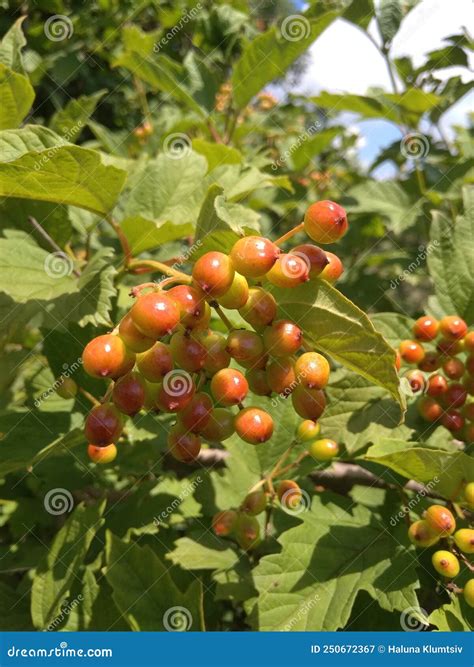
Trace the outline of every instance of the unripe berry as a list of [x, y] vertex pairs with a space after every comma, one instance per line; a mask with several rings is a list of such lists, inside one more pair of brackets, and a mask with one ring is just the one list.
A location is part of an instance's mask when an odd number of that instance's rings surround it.
[[231, 356], [239, 362], [244, 361], [248, 361], [263, 354], [264, 349], [262, 337], [255, 332], [249, 331], [242, 329], [238, 329], [230, 332], [227, 338], [226, 350]]
[[59, 385], [56, 389], [57, 395], [64, 399], [69, 399], [74, 398], [77, 394], [78, 388], [77, 384], [73, 379], [69, 377], [65, 377], [61, 376]]
[[166, 292], [167, 296], [171, 298], [178, 306], [180, 311], [180, 322], [184, 327], [192, 329], [199, 323], [206, 312], [206, 306], [205, 295], [198, 289], [189, 285], [177, 285]]
[[413, 328], [413, 334], [416, 339], [423, 341], [430, 341], [435, 339], [438, 333], [439, 325], [438, 321], [434, 318], [429, 316], [422, 316], [415, 321]]
[[232, 284], [226, 293], [222, 296], [218, 298], [218, 304], [227, 309], [240, 309], [245, 305], [248, 299], [249, 289], [247, 279], [236, 271]]
[[253, 369], [246, 372], [245, 376], [249, 385], [250, 391], [259, 396], [267, 396], [271, 395], [272, 391], [267, 379], [267, 371], [264, 369]]
[[441, 575], [450, 579], [455, 577], [459, 574], [460, 568], [459, 562], [455, 555], [448, 551], [444, 550], [439, 550], [434, 553], [432, 557], [432, 563], [435, 570]]
[[296, 431], [296, 436], [299, 441], [303, 442], [307, 442], [315, 439], [319, 434], [321, 429], [320, 424], [312, 420], [306, 419], [299, 424]]
[[454, 534], [454, 540], [457, 546], [463, 553], [470, 554], [474, 554], [474, 530], [466, 528], [457, 530]]
[[429, 547], [437, 543], [440, 538], [439, 534], [434, 533], [427, 521], [423, 520], [419, 520], [410, 525], [408, 532], [408, 536], [411, 542], [417, 547], [424, 548]]
[[220, 370], [229, 366], [230, 362], [230, 356], [226, 349], [227, 339], [220, 333], [209, 331], [199, 336], [198, 339], [204, 347], [206, 351], [206, 355], [203, 367], [207, 374], [212, 376]]
[[425, 384], [425, 378], [422, 372], [418, 370], [413, 370], [406, 373], [404, 377], [405, 377], [414, 393], [418, 393], [424, 390]]
[[196, 372], [203, 369], [207, 353], [205, 348], [197, 337], [195, 337], [189, 332], [177, 332], [171, 337], [169, 345], [176, 365], [190, 373]]
[[173, 366], [173, 358], [169, 346], [161, 342], [157, 342], [149, 350], [137, 355], [137, 366], [141, 374], [150, 382], [160, 382], [166, 374], [172, 370]]
[[201, 433], [208, 423], [210, 419], [211, 412], [213, 408], [212, 400], [207, 393], [199, 392], [194, 395], [190, 403], [181, 410], [179, 414], [179, 422], [186, 430], [196, 433]]
[[234, 278], [234, 268], [231, 259], [223, 253], [215, 251], [204, 253], [196, 262], [192, 271], [192, 275], [195, 282], [207, 296], [215, 298], [221, 296], [226, 293], [231, 286]]
[[89, 443], [95, 445], [107, 445], [118, 440], [123, 430], [123, 419], [121, 414], [117, 408], [111, 403], [104, 403], [104, 404], [94, 407], [86, 417], [84, 430], [85, 436]]
[[467, 326], [464, 320], [457, 316], [448, 316], [443, 318], [442, 318], [439, 324], [439, 330], [441, 335], [445, 338], [452, 340], [458, 340], [464, 337], [467, 331]]
[[98, 378], [110, 378], [115, 379], [125, 374], [131, 370], [135, 362], [135, 357], [134, 353], [128, 350], [120, 336], [112, 334], [106, 334], [97, 337], [92, 340], [86, 345], [82, 356], [84, 369], [90, 376]]
[[430, 396], [434, 397], [443, 395], [446, 391], [448, 387], [448, 383], [446, 379], [441, 375], [438, 374], [431, 376], [428, 380], [426, 393]]
[[144, 407], [146, 393], [145, 380], [138, 372], [132, 372], [120, 378], [115, 384], [112, 394], [112, 399], [116, 407], [123, 413], [132, 416], [138, 413]]
[[466, 369], [468, 373], [472, 376], [474, 376], [474, 356], [469, 356], [466, 361]]
[[292, 403], [294, 408], [298, 415], [304, 419], [318, 420], [322, 414], [326, 406], [326, 400], [323, 391], [316, 389], [310, 389], [299, 384], [292, 393]]
[[303, 258], [298, 255], [288, 254], [281, 254], [271, 269], [266, 275], [267, 280], [272, 284], [278, 287], [285, 288], [293, 288], [309, 280], [309, 265]]
[[269, 386], [273, 392], [287, 396], [293, 391], [297, 384], [297, 380], [295, 370], [295, 360], [291, 357], [281, 357], [283, 358], [278, 358], [269, 363], [266, 369], [266, 375]]
[[421, 371], [431, 373], [435, 371], [440, 367], [441, 363], [440, 357], [437, 352], [429, 351], [425, 353], [425, 357], [419, 362], [418, 367]]
[[282, 506], [291, 511], [297, 509], [301, 502], [302, 494], [300, 487], [294, 480], [282, 480], [278, 483], [277, 490], [277, 494]]
[[254, 548], [260, 543], [260, 527], [256, 518], [243, 513], [239, 515], [235, 525], [234, 532], [235, 537], [240, 547], [245, 550], [249, 550]]
[[249, 236], [238, 240], [234, 245], [230, 253], [230, 257], [236, 271], [246, 277], [257, 278], [266, 274], [272, 267], [280, 253], [279, 248], [272, 242], [266, 238], [254, 236]]
[[336, 282], [340, 278], [344, 271], [344, 267], [342, 262], [338, 256], [332, 252], [326, 251], [326, 255], [328, 263], [319, 276], [332, 284]]
[[263, 489], [259, 489], [249, 493], [244, 499], [240, 507], [241, 511], [249, 515], [254, 516], [258, 515], [266, 509], [267, 503], [267, 497]]
[[465, 351], [469, 354], [474, 354], [474, 331], [469, 331], [465, 336], [463, 340], [464, 347]]
[[443, 410], [440, 404], [433, 398], [429, 396], [423, 396], [418, 400], [417, 404], [417, 408], [419, 413], [426, 421], [430, 422], [434, 422], [441, 418]]
[[326, 252], [317, 246], [310, 244], [303, 244], [293, 248], [291, 252], [294, 255], [300, 256], [306, 263], [309, 267], [309, 277], [312, 278], [318, 277], [324, 269], [329, 263]]
[[100, 464], [106, 464], [112, 462], [116, 458], [117, 454], [117, 450], [116, 445], [112, 443], [105, 446], [98, 446], [91, 444], [88, 445], [87, 451], [89, 459], [95, 463]]
[[240, 411], [235, 418], [234, 423], [235, 430], [241, 439], [250, 444], [256, 445], [268, 441], [273, 435], [274, 426], [272, 417], [266, 411], [253, 407], [249, 407]]
[[201, 446], [200, 438], [196, 434], [186, 431], [180, 424], [176, 424], [169, 430], [168, 439], [169, 453], [176, 459], [185, 463], [190, 463], [196, 460], [200, 452]]
[[161, 385], [158, 383], [149, 382], [148, 380], [145, 380], [145, 399], [144, 408], [148, 411], [158, 413], [159, 409], [156, 402], [158, 393]]
[[419, 343], [415, 341], [409, 340], [405, 340], [400, 343], [399, 348], [400, 354], [403, 360], [408, 363], [415, 364], [419, 363], [425, 356], [425, 352], [423, 346]]
[[309, 445], [308, 450], [309, 453], [312, 457], [314, 459], [321, 462], [328, 461], [332, 459], [339, 454], [339, 447], [337, 443], [333, 440], [325, 438], [326, 439], [322, 439], [316, 440]]
[[136, 353], [140, 353], [145, 351], [152, 347], [155, 341], [151, 338], [146, 336], [138, 330], [133, 321], [130, 313], [127, 313], [120, 323], [119, 326], [119, 334], [127, 347], [129, 349]]
[[464, 500], [470, 508], [474, 509], [474, 482], [470, 482], [465, 486], [463, 496], [464, 494]]
[[160, 292], [152, 292], [139, 297], [130, 310], [131, 317], [135, 326], [146, 336], [156, 340], [171, 333], [180, 321], [180, 310], [176, 302], [164, 293]]
[[230, 406], [239, 404], [244, 400], [248, 393], [249, 388], [247, 380], [241, 372], [232, 368], [219, 370], [212, 378], [210, 387], [212, 395], [217, 402], [224, 406]]
[[465, 423], [464, 417], [462, 415], [458, 410], [450, 409], [442, 415], [441, 420], [441, 424], [447, 429], [452, 432], [460, 431], [464, 427]]
[[320, 354], [316, 352], [306, 352], [297, 359], [295, 366], [295, 371], [298, 381], [305, 386], [311, 389], [321, 389], [325, 387], [329, 381], [330, 367], [328, 361]]
[[424, 512], [424, 519], [426, 520], [433, 532], [440, 536], [447, 536], [453, 534], [456, 526], [455, 519], [450, 510], [443, 506], [439, 505], [432, 505]]
[[328, 200], [323, 200], [310, 205], [306, 211], [304, 218], [304, 227], [305, 231], [311, 239], [317, 243], [324, 244], [336, 243], [348, 230], [348, 223], [345, 209], [336, 203]]
[[300, 348], [303, 338], [303, 332], [296, 324], [288, 320], [277, 320], [270, 326], [265, 329], [263, 333], [263, 339], [265, 348], [270, 355], [274, 357], [284, 357], [292, 355]]
[[473, 578], [469, 580], [468, 580], [464, 586], [463, 591], [463, 596], [466, 602], [470, 607], [474, 607], [474, 578]]
[[210, 418], [205, 427], [201, 431], [202, 437], [211, 442], [222, 442], [231, 436], [235, 432], [234, 423], [234, 415], [229, 410], [222, 408], [213, 408], [210, 414]]
[[468, 395], [466, 390], [462, 384], [454, 383], [449, 385], [447, 390], [443, 396], [443, 400], [444, 404], [450, 408], [458, 408], [463, 406], [466, 401]]
[[464, 375], [465, 367], [462, 361], [456, 358], [450, 358], [443, 362], [442, 368], [445, 374], [448, 378], [453, 379], [459, 379]]
[[191, 401], [195, 392], [195, 386], [189, 374], [185, 371], [177, 369], [171, 372], [164, 377], [163, 382], [160, 386], [157, 392], [156, 404], [159, 409], [164, 412], [178, 412], [184, 409]]
[[215, 514], [212, 520], [212, 527], [213, 531], [217, 536], [221, 537], [225, 537], [231, 535], [235, 528], [238, 516], [237, 512], [233, 510], [225, 510]]
[[249, 290], [249, 295], [246, 304], [238, 311], [243, 319], [251, 325], [254, 329], [258, 331], [271, 324], [276, 316], [277, 311], [277, 307], [275, 299], [272, 294], [260, 287], [254, 287]]

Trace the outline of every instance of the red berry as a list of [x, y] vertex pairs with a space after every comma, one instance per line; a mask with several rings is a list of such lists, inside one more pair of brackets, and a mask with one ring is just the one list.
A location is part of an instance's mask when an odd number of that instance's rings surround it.
[[273, 392], [287, 396], [293, 391], [297, 384], [297, 379], [295, 371], [295, 360], [291, 357], [282, 357], [274, 360], [267, 366], [266, 373], [268, 384]]
[[443, 414], [441, 418], [441, 424], [448, 430], [453, 432], [458, 431], [464, 427], [465, 423], [464, 418], [459, 411], [452, 409]]
[[474, 331], [469, 331], [465, 336], [463, 340], [464, 348], [465, 349], [467, 353], [472, 354], [474, 353]]
[[234, 415], [229, 410], [222, 408], [215, 408], [211, 411], [209, 421], [201, 431], [202, 438], [203, 437], [211, 442], [222, 442], [234, 433]]
[[230, 257], [235, 268], [240, 274], [246, 277], [256, 278], [265, 275], [272, 267], [280, 253], [279, 248], [272, 242], [266, 238], [254, 236], [248, 236], [237, 241], [231, 250]]
[[425, 396], [420, 398], [417, 404], [417, 407], [420, 414], [426, 421], [430, 422], [434, 422], [441, 418], [442, 413], [443, 415], [443, 410], [440, 404], [430, 396]]
[[442, 339], [437, 343], [436, 348], [440, 355], [445, 356], [454, 356], [462, 351], [462, 344], [460, 340], [454, 340]]
[[132, 416], [138, 413], [144, 407], [146, 392], [145, 381], [139, 373], [132, 372], [120, 378], [115, 384], [112, 395], [112, 398], [115, 405], [122, 413]]
[[461, 318], [457, 316], [449, 316], [442, 318], [439, 324], [439, 329], [442, 336], [450, 340], [457, 340], [462, 339], [465, 335], [467, 331], [467, 325], [465, 321]]
[[246, 304], [238, 311], [244, 320], [250, 324], [255, 330], [260, 330], [271, 324], [276, 316], [277, 311], [277, 307], [275, 299], [272, 294], [259, 287], [250, 288], [248, 298]]
[[309, 267], [309, 277], [312, 278], [318, 277], [324, 269], [329, 263], [329, 262], [326, 252], [317, 246], [310, 244], [304, 244], [296, 246], [292, 249], [291, 254], [301, 257]]
[[117, 449], [115, 444], [111, 443], [105, 446], [98, 446], [91, 444], [88, 445], [87, 453], [91, 461], [98, 464], [106, 464], [112, 462], [116, 458], [117, 454]]
[[303, 338], [303, 334], [300, 328], [295, 324], [288, 320], [278, 320], [264, 330], [263, 337], [265, 348], [270, 355], [276, 357], [289, 356], [293, 354], [300, 348]]
[[206, 351], [206, 355], [203, 368], [209, 375], [213, 375], [220, 370], [229, 366], [230, 362], [230, 356], [226, 349], [227, 339], [220, 333], [210, 331], [201, 335], [198, 339], [204, 347]]
[[168, 436], [169, 453], [176, 459], [185, 463], [190, 463], [195, 461], [200, 453], [201, 443], [199, 436], [193, 433], [187, 431], [179, 424], [175, 424], [170, 430]]
[[429, 351], [425, 353], [425, 357], [419, 362], [418, 367], [421, 371], [432, 373], [440, 367], [441, 361], [439, 356], [437, 352]]
[[413, 334], [416, 339], [423, 341], [430, 341], [435, 339], [438, 333], [439, 325], [438, 321], [435, 318], [427, 316], [422, 316], [416, 320], [413, 326]]
[[466, 369], [470, 376], [474, 375], [474, 356], [469, 356], [466, 361]]
[[428, 379], [427, 388], [427, 395], [434, 397], [442, 395], [445, 393], [448, 387], [448, 382], [441, 374], [437, 374], [432, 376]]
[[254, 332], [241, 329], [232, 331], [228, 334], [226, 349], [231, 356], [239, 362], [242, 361], [247, 361], [261, 355], [264, 349], [262, 337], [258, 334]]
[[244, 499], [241, 505], [240, 510], [251, 516], [255, 516], [259, 514], [265, 510], [267, 505], [267, 498], [266, 493], [261, 489], [257, 490], [249, 493]]
[[267, 280], [274, 285], [283, 288], [293, 288], [309, 280], [309, 263], [299, 255], [287, 254], [281, 254], [271, 269], [266, 275]]
[[180, 411], [179, 416], [180, 424], [188, 431], [196, 433], [200, 433], [206, 426], [208, 424], [213, 406], [212, 401], [208, 394], [201, 392], [195, 394], [192, 399], [191, 402]]
[[465, 424], [464, 429], [463, 435], [462, 439], [467, 443], [470, 444], [474, 443], [474, 423], [468, 423], [470, 424]]
[[93, 445], [107, 445], [118, 440], [123, 430], [123, 419], [121, 414], [117, 408], [111, 403], [104, 403], [104, 404], [94, 407], [86, 417], [84, 431], [86, 439]]
[[169, 345], [176, 365], [188, 372], [196, 372], [202, 369], [204, 366], [207, 354], [206, 348], [202, 344], [199, 339], [195, 337], [189, 332], [177, 332], [171, 337]]
[[178, 306], [180, 310], [180, 318], [181, 324], [187, 328], [194, 328], [195, 325], [198, 324], [206, 312], [206, 306], [205, 295], [198, 289], [189, 285], [177, 285], [166, 292], [167, 296], [171, 298]]
[[179, 307], [175, 301], [164, 293], [160, 292], [152, 292], [139, 297], [132, 307], [130, 313], [134, 324], [144, 335], [156, 340], [171, 333], [180, 321], [180, 311]]
[[415, 341], [409, 340], [402, 340], [399, 346], [399, 349], [401, 357], [405, 362], [410, 363], [416, 364], [420, 362], [425, 356], [425, 352], [423, 346], [419, 343]]
[[474, 422], [474, 402], [472, 402], [464, 406], [463, 412], [463, 416], [469, 421]]
[[326, 280], [331, 284], [336, 282], [340, 278], [344, 271], [344, 268], [342, 262], [338, 256], [331, 252], [327, 251], [326, 250], [326, 254], [328, 262], [327, 266], [323, 270], [320, 275], [320, 277]]
[[467, 391], [469, 395], [474, 396], [474, 375], [469, 375], [471, 376], [466, 376], [463, 380], [463, 384]]
[[297, 437], [299, 441], [305, 442], [313, 440], [319, 435], [321, 429], [320, 424], [311, 420], [307, 419], [300, 423], [297, 429]]
[[231, 259], [223, 253], [215, 251], [211, 251], [206, 253], [199, 258], [194, 265], [192, 275], [195, 282], [207, 296], [215, 298], [221, 296], [227, 292], [231, 286], [234, 278], [234, 268]]
[[135, 362], [135, 357], [134, 353], [128, 350], [120, 336], [112, 334], [106, 334], [97, 337], [90, 341], [85, 347], [82, 358], [85, 371], [90, 375], [97, 378], [110, 378], [115, 379], [127, 373], [132, 369]]
[[241, 372], [232, 368], [227, 368], [219, 371], [214, 375], [211, 381], [211, 392], [215, 400], [223, 406], [230, 406], [239, 404], [244, 400], [248, 393], [249, 388], [247, 380]]
[[408, 536], [411, 542], [416, 546], [420, 548], [429, 547], [437, 543], [440, 538], [439, 534], [434, 533], [427, 521], [423, 520], [419, 520], [410, 525], [408, 532]]
[[195, 389], [194, 383], [190, 375], [184, 370], [177, 369], [169, 372], [163, 379], [163, 382], [158, 390], [156, 402], [158, 408], [164, 412], [177, 412], [184, 409], [191, 401], [194, 395]]
[[348, 231], [348, 223], [345, 209], [339, 205], [331, 201], [323, 200], [310, 205], [307, 210], [304, 217], [304, 228], [309, 237], [317, 243], [327, 244], [336, 242]]
[[316, 352], [306, 352], [297, 359], [295, 366], [295, 371], [297, 379], [303, 385], [311, 389], [322, 389], [327, 385], [330, 373], [330, 367], [328, 361], [320, 354]]
[[154, 344], [154, 340], [141, 333], [134, 324], [130, 313], [128, 313], [122, 320], [119, 325], [119, 334], [122, 339], [128, 348], [134, 352], [137, 353], [143, 352], [149, 349]]
[[239, 362], [240, 365], [249, 370], [264, 369], [266, 368], [268, 361], [268, 356], [265, 351], [264, 353], [248, 359], [241, 359]]
[[413, 392], [417, 393], [424, 390], [425, 384], [425, 378], [422, 372], [418, 370], [413, 370], [406, 373], [405, 377], [408, 381]]
[[150, 382], [160, 382], [165, 375], [173, 369], [173, 358], [169, 346], [161, 342], [156, 342], [151, 349], [137, 355], [137, 366], [142, 375]]
[[443, 363], [442, 367], [445, 374], [448, 378], [453, 379], [460, 379], [464, 375], [465, 367], [462, 361], [458, 359], [453, 357], [448, 359]]
[[318, 389], [310, 389], [302, 385], [298, 385], [292, 393], [292, 403], [294, 408], [298, 415], [304, 419], [318, 420], [322, 414], [326, 406], [326, 400], [323, 391]]
[[236, 272], [232, 284], [226, 293], [218, 299], [218, 304], [227, 309], [238, 309], [243, 307], [247, 303], [249, 292], [249, 286], [246, 278], [240, 274]]
[[238, 514], [233, 510], [225, 510], [227, 511], [222, 511], [215, 514], [212, 521], [212, 528], [215, 534], [220, 537], [224, 537], [230, 535], [233, 531], [236, 525]]
[[267, 441], [272, 437], [274, 426], [272, 417], [266, 411], [253, 407], [249, 407], [240, 411], [235, 418], [234, 425], [236, 432], [242, 440], [248, 443], [256, 445]]
[[248, 371], [245, 375], [249, 385], [250, 391], [259, 396], [267, 396], [271, 395], [272, 391], [269, 385], [267, 378], [267, 371], [264, 369], [253, 369]]
[[454, 517], [450, 510], [443, 506], [439, 505], [432, 505], [424, 512], [424, 518], [433, 532], [439, 536], [447, 536], [454, 533], [456, 526], [456, 522]]
[[458, 408], [463, 406], [466, 401], [468, 395], [466, 390], [464, 386], [458, 383], [454, 383], [449, 385], [447, 390], [443, 396], [443, 403], [450, 408]]

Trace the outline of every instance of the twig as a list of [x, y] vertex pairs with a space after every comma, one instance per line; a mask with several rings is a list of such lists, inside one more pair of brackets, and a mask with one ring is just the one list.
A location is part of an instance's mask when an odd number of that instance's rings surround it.
[[[36, 219], [32, 216], [28, 216], [28, 220], [33, 227], [54, 250], [62, 255], [62, 256], [67, 257], [66, 253], [59, 246], [51, 237]], [[73, 268], [72, 272], [73, 272], [76, 277], [80, 277], [80, 272]]]
[[274, 244], [278, 246], [282, 244], [289, 239], [304, 229], [304, 222], [301, 222], [286, 233], [280, 237], [275, 241], [274, 240]]

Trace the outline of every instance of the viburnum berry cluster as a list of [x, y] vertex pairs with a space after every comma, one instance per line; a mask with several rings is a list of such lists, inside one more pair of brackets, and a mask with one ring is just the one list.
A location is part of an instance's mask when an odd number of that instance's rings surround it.
[[[441, 549], [435, 551], [432, 555], [431, 561], [436, 572], [443, 577], [443, 582], [448, 582], [448, 587], [455, 593], [462, 593], [468, 605], [474, 608], [474, 578], [469, 579], [462, 589], [450, 582], [461, 573], [461, 564], [465, 565], [471, 573], [474, 569], [474, 565], [467, 558], [474, 554], [474, 529], [467, 527], [456, 529], [456, 520], [453, 514], [447, 507], [435, 504], [429, 507], [424, 513], [422, 518], [411, 524], [408, 530], [408, 537], [413, 544], [421, 549], [437, 545], [440, 541], [444, 542]], [[465, 485], [461, 502], [471, 510], [474, 508], [474, 481]]]
[[474, 442], [474, 364], [474, 331], [469, 331], [465, 321], [456, 315], [443, 317], [439, 322], [433, 317], [423, 316], [416, 320], [413, 327], [414, 340], [402, 340], [399, 347], [399, 360], [411, 365], [416, 363], [417, 369], [406, 372], [404, 376], [408, 381], [413, 392], [420, 395], [417, 402], [418, 411], [424, 420], [444, 426], [460, 440], [470, 443]]
[[[298, 323], [277, 316], [277, 300], [263, 285], [267, 282], [278, 287], [293, 288], [318, 276], [333, 282], [342, 274], [342, 264], [336, 256], [311, 243], [300, 245], [284, 253], [278, 246], [303, 228], [312, 240], [322, 244], [333, 243], [344, 235], [348, 227], [345, 210], [335, 202], [321, 201], [309, 206], [302, 223], [275, 242], [260, 236], [249, 236], [239, 239], [228, 254], [216, 251], [206, 252], [193, 264], [191, 276], [178, 272], [158, 283], [145, 283], [132, 290], [135, 302], [114, 331], [94, 338], [85, 347], [82, 358], [85, 371], [91, 376], [111, 381], [102, 402], [94, 406], [84, 422], [90, 459], [98, 463], [112, 462], [117, 453], [116, 444], [122, 433], [126, 418], [145, 410], [176, 415], [176, 423], [169, 429], [168, 446], [171, 455], [182, 462], [191, 463], [199, 456], [202, 440], [220, 443], [235, 432], [247, 443], [256, 445], [269, 441], [275, 426], [270, 414], [259, 407], [244, 404], [250, 391], [259, 396], [290, 395], [296, 413], [306, 420], [318, 420], [326, 405], [324, 390], [329, 378], [330, 365], [324, 356], [308, 348]], [[248, 326], [244, 328], [233, 327], [224, 310], [237, 310]], [[226, 335], [210, 328], [213, 309], [229, 329]], [[313, 447], [322, 459], [332, 453], [324, 440]]]

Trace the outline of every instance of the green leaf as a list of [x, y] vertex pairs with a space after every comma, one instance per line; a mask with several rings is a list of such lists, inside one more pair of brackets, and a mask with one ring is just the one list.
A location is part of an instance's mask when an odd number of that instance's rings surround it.
[[353, 0], [347, 9], [343, 12], [342, 18], [367, 30], [367, 28], [374, 14], [373, 0]]
[[199, 138], [197, 138], [192, 140], [192, 147], [195, 152], [204, 156], [208, 164], [208, 171], [224, 164], [241, 164], [243, 160], [242, 154], [235, 148], [222, 144], [215, 144]]
[[105, 89], [91, 95], [83, 95], [76, 99], [69, 100], [65, 107], [56, 112], [53, 116], [50, 122], [51, 129], [67, 139], [69, 142], [73, 142], [79, 135], [93, 113], [97, 105], [107, 92]]
[[402, 6], [400, 0], [381, 0], [377, 12], [377, 22], [383, 39], [384, 45], [388, 45], [391, 43], [399, 28], [403, 17]]
[[403, 408], [406, 401], [400, 391], [398, 375], [395, 366], [395, 352], [375, 329], [369, 319], [359, 308], [332, 286], [322, 279], [293, 289], [274, 289], [281, 316], [294, 320], [303, 330], [306, 340], [320, 350], [345, 366], [387, 390]]
[[333, 139], [340, 134], [342, 128], [338, 127], [333, 127], [322, 131], [312, 136], [310, 135], [302, 141], [297, 138], [293, 145], [297, 146], [295, 150], [290, 149], [291, 161], [295, 170], [301, 170], [305, 168], [314, 157], [324, 150], [329, 147]]
[[18, 18], [1, 40], [0, 45], [0, 63], [1, 63], [12, 70], [21, 74], [25, 74], [22, 58], [21, 51], [26, 44], [26, 40], [22, 30], [22, 25], [26, 18], [26, 15]]
[[[173, 621], [182, 621], [182, 628], [195, 631], [200, 630], [200, 615], [199, 608], [201, 591], [200, 582], [196, 581], [183, 593], [177, 588], [165, 566], [149, 546], [142, 547], [132, 543], [125, 543], [107, 531], [106, 550], [106, 577], [113, 590], [113, 598], [118, 608], [127, 621], [133, 631], [160, 631], [174, 629]], [[183, 608], [180, 613], [177, 607]]]
[[323, 91], [316, 97], [309, 98], [313, 103], [322, 108], [329, 109], [333, 112], [339, 112], [348, 111], [360, 114], [365, 118], [382, 118], [396, 122], [399, 120], [399, 114], [393, 104], [389, 105], [385, 102], [383, 96], [367, 96], [352, 94], [340, 94]]
[[31, 107], [35, 97], [35, 93], [27, 77], [10, 69], [0, 62], [0, 98], [2, 101], [0, 108], [0, 130], [18, 127], [28, 113]]
[[50, 129], [42, 126], [32, 124], [28, 124], [20, 129], [5, 130], [0, 133], [0, 162], [12, 162], [30, 152], [40, 152], [49, 149], [55, 149], [59, 146], [64, 146], [68, 144], [65, 140]]
[[[98, 597], [100, 590], [93, 571], [89, 565], [84, 568], [83, 581], [77, 586], [66, 606], [67, 612], [65, 624], [61, 625], [61, 631], [75, 632], [88, 629], [92, 619], [94, 605]], [[81, 591], [75, 596], [77, 590]]]
[[28, 600], [27, 596], [0, 581], [0, 625], [1, 631], [24, 631], [33, 629], [31, 624]]
[[72, 232], [72, 226], [68, 207], [50, 202], [42, 202], [23, 199], [7, 198], [0, 201], [0, 227], [6, 235], [8, 229], [17, 229], [26, 232], [44, 249], [51, 253], [51, 245], [32, 225], [28, 218], [34, 218], [53, 240], [63, 249], [70, 239]]
[[474, 187], [467, 187], [463, 189], [464, 214], [457, 217], [455, 224], [438, 210], [434, 212], [430, 235], [430, 252], [427, 259], [429, 271], [434, 283], [436, 296], [446, 314], [456, 314], [463, 318], [470, 324], [474, 324], [474, 253], [470, 251], [474, 246]]
[[453, 595], [450, 603], [442, 606], [431, 613], [428, 620], [430, 624], [435, 626], [439, 632], [467, 632], [472, 631], [474, 619], [474, 613], [471, 607], [469, 609], [467, 604], [463, 605], [466, 613], [470, 618], [469, 622], [463, 615], [463, 610], [461, 609], [460, 596]]
[[178, 538], [175, 544], [175, 549], [167, 554], [167, 558], [175, 565], [180, 565], [183, 569], [190, 570], [227, 570], [233, 568], [238, 561], [239, 557], [235, 550], [229, 548], [225, 548], [217, 538], [212, 538], [208, 540], [211, 547], [188, 537]]
[[245, 46], [239, 59], [235, 64], [232, 76], [233, 94], [234, 101], [239, 109], [245, 107], [252, 98], [269, 83], [278, 78], [283, 76], [289, 67], [317, 38], [332, 22], [341, 13], [336, 11], [322, 13], [318, 18], [308, 18], [304, 15], [293, 15], [284, 20], [278, 29], [275, 25], [265, 32], [259, 35]]
[[45, 558], [39, 565], [35, 574], [32, 587], [31, 610], [34, 625], [38, 629], [44, 630], [56, 622], [61, 613], [61, 608], [77, 578], [93, 538], [103, 523], [101, 517], [105, 506], [104, 502], [99, 504], [89, 506], [79, 505], [55, 537], [50, 549]]
[[254, 582], [259, 594], [254, 610], [250, 617], [253, 627], [263, 631], [289, 630], [294, 631], [335, 631], [345, 626], [358, 592], [365, 590], [384, 609], [390, 611], [418, 607], [415, 590], [418, 586], [412, 549], [405, 546], [404, 526], [390, 527], [385, 521], [381, 523], [370, 510], [362, 506], [353, 506], [349, 500], [331, 500], [326, 495], [324, 500], [314, 496], [311, 509], [300, 514], [301, 524], [284, 532], [278, 539], [282, 546], [282, 552], [263, 557], [254, 571]]
[[412, 328], [414, 321], [410, 318], [404, 315], [397, 313], [388, 312], [384, 313], [377, 313], [369, 317], [375, 327], [384, 337], [393, 348], [397, 349], [401, 340], [412, 338], [413, 334]]

